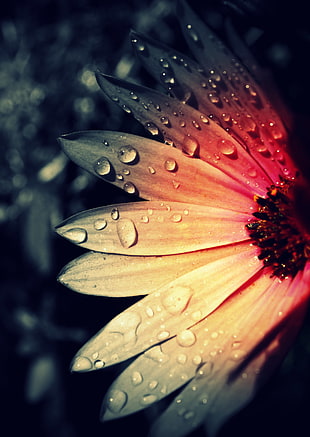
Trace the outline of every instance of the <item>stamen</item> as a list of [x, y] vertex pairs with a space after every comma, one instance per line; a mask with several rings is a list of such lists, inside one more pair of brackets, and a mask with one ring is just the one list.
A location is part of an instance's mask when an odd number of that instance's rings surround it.
[[288, 180], [282, 180], [279, 186], [272, 185], [268, 188], [266, 198], [255, 196], [254, 199], [258, 206], [258, 210], [253, 213], [254, 219], [246, 225], [248, 232], [253, 241], [261, 250], [258, 258], [262, 260], [265, 267], [269, 267], [272, 271], [272, 276], [276, 276], [282, 279], [289, 276], [294, 277], [298, 271], [303, 269], [309, 257], [310, 249], [310, 239], [308, 235], [302, 231], [297, 218], [294, 212], [292, 196], [292, 190], [294, 181]]

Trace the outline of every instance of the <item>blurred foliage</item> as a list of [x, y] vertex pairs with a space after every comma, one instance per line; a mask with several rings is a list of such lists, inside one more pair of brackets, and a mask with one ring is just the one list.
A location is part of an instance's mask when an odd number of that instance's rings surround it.
[[[143, 436], [148, 425], [148, 416], [157, 414], [155, 409], [105, 426], [99, 423], [99, 409], [103, 394], [122, 366], [87, 375], [70, 375], [69, 369], [70, 360], [80, 345], [116, 314], [131, 303], [131, 299], [115, 300], [78, 295], [58, 285], [55, 278], [61, 267], [80, 253], [78, 249], [56, 237], [51, 229], [64, 218], [83, 209], [126, 200], [125, 195], [90, 176], [69, 162], [60, 150], [56, 139], [60, 134], [76, 130], [107, 129], [144, 133], [137, 123], [104, 100], [92, 73], [98, 68], [108, 73], [154, 85], [151, 78], [140, 67], [132, 54], [128, 36], [130, 28], [146, 33], [181, 50], [185, 47], [173, 13], [174, 0], [125, 1], [83, 0], [31, 0], [27, 2], [13, 0], [2, 5], [0, 24], [0, 221], [2, 250], [1, 263], [2, 267], [0, 301], [2, 358], [0, 362], [0, 383], [6, 410], [4, 416], [11, 436], [28, 433], [33, 437], [80, 437], [93, 434], [107, 435], [120, 433], [124, 424]], [[310, 36], [301, 2], [296, 1], [293, 10], [283, 11], [282, 2], [257, 0], [251, 2], [211, 0], [202, 5], [199, 1], [190, 2], [201, 14], [219, 22], [219, 12], [228, 12], [239, 29], [248, 35], [260, 35], [252, 41], [254, 51], [274, 73], [284, 98], [295, 114], [302, 138], [308, 141], [307, 128], [309, 117], [309, 89], [304, 57], [309, 52]], [[292, 351], [277, 375], [252, 404], [223, 429], [223, 437], [235, 431], [239, 435], [303, 435], [309, 401], [309, 319]], [[264, 31], [255, 33], [257, 26]]]

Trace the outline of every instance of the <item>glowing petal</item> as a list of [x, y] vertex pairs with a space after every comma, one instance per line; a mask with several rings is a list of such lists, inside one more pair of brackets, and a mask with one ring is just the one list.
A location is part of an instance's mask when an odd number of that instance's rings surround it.
[[[210, 29], [193, 12], [184, 1], [179, 1], [178, 6], [178, 15], [184, 35], [190, 48], [204, 69], [219, 74], [227, 90], [224, 94], [219, 87], [220, 94], [219, 98], [224, 95], [224, 99], [232, 104], [232, 112], [231, 116], [239, 126], [239, 136], [244, 137], [248, 133], [246, 144], [251, 154], [262, 166], [266, 170], [268, 175], [276, 181], [280, 172], [286, 177], [294, 177], [296, 170], [294, 164], [285, 150], [285, 145], [287, 141], [287, 134], [282, 122], [263, 92], [247, 70], [240, 64], [236, 58]], [[213, 112], [219, 117], [219, 112], [214, 104]], [[239, 106], [241, 116], [237, 116]], [[240, 131], [245, 130], [244, 134]]]
[[156, 256], [143, 257], [97, 253], [98, 252], [89, 252], [74, 260], [64, 267], [58, 278], [60, 282], [78, 292], [88, 294], [115, 297], [120, 297], [142, 295], [150, 294], [179, 277], [208, 263], [236, 253], [239, 249], [237, 244], [201, 251], [162, 257]]
[[152, 201], [113, 205], [85, 211], [75, 215], [61, 223], [56, 229], [59, 234], [72, 242], [89, 249], [101, 252], [136, 255], [165, 255], [189, 252], [223, 245], [249, 239], [245, 225], [248, 219], [248, 215], [222, 209], [171, 202], [158, 202]]
[[[253, 204], [253, 194], [250, 190], [251, 183], [245, 187], [217, 169], [198, 159], [190, 159], [177, 149], [152, 140], [128, 134], [105, 131], [88, 131], [74, 133], [61, 137], [60, 141], [66, 153], [75, 163], [88, 171], [121, 188], [130, 194], [135, 194], [147, 200], [160, 200], [184, 202], [229, 208], [239, 211], [247, 211]], [[236, 192], [234, 196], [229, 196], [232, 191]], [[257, 179], [252, 176], [253, 182]]]
[[[198, 366], [195, 377], [157, 421], [151, 434], [153, 437], [164, 435], [167, 430], [177, 437], [183, 437], [204, 422], [209, 436], [214, 436], [224, 421], [251, 400], [257, 389], [280, 361], [286, 352], [302, 321], [306, 308], [309, 291], [307, 283], [309, 274], [309, 266], [305, 272], [300, 272], [294, 280], [289, 279], [282, 282], [276, 280], [272, 282], [267, 274], [262, 275], [257, 282], [245, 287], [244, 291], [234, 296], [208, 318], [191, 329], [201, 348], [203, 366]], [[191, 356], [197, 355], [197, 350], [191, 350]], [[298, 294], [294, 291], [298, 286]]]
[[[162, 134], [166, 142], [174, 143], [176, 147], [190, 156], [198, 156], [213, 166], [220, 169], [226, 174], [237, 180], [245, 187], [250, 187], [253, 192], [262, 192], [266, 185], [270, 184], [270, 179], [251, 156], [247, 152], [230, 134], [215, 122], [199, 111], [175, 99], [150, 89], [112, 77], [99, 73], [97, 77], [98, 83], [107, 96], [113, 100], [117, 99], [117, 103], [152, 132], [157, 132]], [[136, 98], [132, 99], [133, 94]]]
[[[232, 293], [258, 271], [261, 267], [261, 262], [256, 258], [257, 249], [245, 243], [238, 247], [235, 254], [208, 264], [184, 275], [130, 307], [114, 319], [85, 345], [77, 354], [73, 370], [82, 370], [75, 366], [81, 358], [93, 361], [92, 356], [108, 365], [127, 359], [162, 341], [179, 333], [198, 322], [205, 317], [217, 307]], [[94, 361], [92, 369], [96, 370], [96, 365]]]

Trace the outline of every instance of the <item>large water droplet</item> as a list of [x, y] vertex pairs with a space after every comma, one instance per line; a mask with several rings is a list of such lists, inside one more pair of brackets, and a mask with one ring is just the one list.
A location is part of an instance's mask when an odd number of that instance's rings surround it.
[[191, 297], [191, 291], [188, 287], [178, 286], [173, 286], [168, 292], [163, 295], [162, 303], [166, 310], [171, 314], [178, 314], [182, 312], [186, 308]]
[[126, 182], [123, 187], [124, 191], [128, 193], [129, 194], [135, 194], [137, 190], [136, 189], [135, 185], [131, 182]]
[[152, 134], [150, 135], [157, 135], [159, 134], [159, 130], [157, 126], [152, 122], [146, 122], [145, 125], [146, 129]]
[[164, 164], [165, 169], [170, 172], [173, 172], [177, 170], [177, 164], [175, 160], [171, 158], [172, 159], [167, 159]]
[[92, 369], [92, 363], [90, 359], [86, 357], [82, 356], [77, 356], [74, 360], [71, 367], [71, 370], [75, 372], [84, 372]]
[[132, 384], [135, 386], [136, 386], [140, 385], [143, 381], [143, 377], [141, 373], [137, 371], [134, 371], [131, 377]]
[[238, 156], [237, 149], [235, 145], [231, 141], [227, 140], [220, 140], [219, 143], [219, 148], [221, 153], [226, 156], [232, 159], [236, 159]]
[[190, 156], [194, 156], [198, 152], [199, 144], [198, 140], [196, 138], [189, 134], [188, 134], [184, 136], [182, 143], [182, 151], [186, 154]]
[[123, 163], [128, 164], [132, 164], [136, 162], [138, 158], [138, 154], [137, 150], [133, 147], [129, 145], [127, 145], [120, 148], [117, 155], [119, 160]]
[[126, 393], [124, 391], [118, 390], [111, 390], [111, 391], [107, 400], [107, 408], [113, 413], [119, 413], [125, 406], [127, 402], [128, 397]]
[[71, 228], [63, 233], [62, 235], [73, 243], [78, 244], [84, 243], [87, 239], [87, 232], [85, 229], [81, 228]]
[[179, 345], [183, 347], [189, 347], [196, 343], [196, 337], [194, 333], [190, 330], [188, 330], [190, 329], [182, 331], [180, 334], [178, 334], [176, 338]]
[[117, 232], [121, 245], [125, 248], [129, 248], [136, 244], [138, 235], [134, 224], [132, 220], [131, 219], [123, 218], [125, 219], [120, 219], [117, 223]]
[[107, 225], [107, 221], [104, 219], [97, 219], [94, 223], [94, 228], [98, 231], [105, 229]]

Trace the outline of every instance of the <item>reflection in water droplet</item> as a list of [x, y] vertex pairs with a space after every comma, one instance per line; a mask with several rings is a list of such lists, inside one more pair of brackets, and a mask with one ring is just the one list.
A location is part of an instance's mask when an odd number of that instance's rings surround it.
[[105, 229], [105, 228], [107, 225], [107, 221], [104, 219], [97, 219], [94, 223], [94, 228], [99, 231]]
[[188, 330], [190, 329], [182, 331], [180, 334], [178, 334], [176, 338], [179, 345], [183, 347], [189, 347], [196, 343], [196, 337], [194, 333], [190, 330]]
[[64, 232], [62, 235], [73, 243], [78, 244], [84, 243], [87, 239], [87, 232], [85, 229], [81, 228], [73, 228]]
[[134, 224], [132, 220], [131, 219], [123, 218], [125, 219], [120, 219], [117, 223], [117, 232], [121, 245], [125, 248], [129, 248], [136, 244], [138, 235]]
[[143, 381], [143, 378], [141, 373], [137, 371], [134, 371], [131, 377], [132, 384], [135, 386], [136, 386], [140, 385]]
[[113, 413], [119, 413], [125, 406], [127, 402], [127, 395], [124, 391], [118, 390], [111, 390], [111, 391], [107, 400], [107, 408]]
[[117, 208], [113, 208], [111, 211], [111, 218], [114, 220], [118, 220], [119, 218], [119, 210]]
[[129, 194], [135, 194], [137, 190], [136, 189], [135, 185], [134, 184], [130, 182], [126, 182], [123, 187], [124, 191], [128, 193]]
[[165, 169], [170, 172], [176, 171], [177, 167], [177, 164], [175, 160], [173, 159], [167, 159], [164, 164]]
[[133, 147], [129, 145], [121, 147], [118, 151], [118, 155], [117, 153], [118, 158], [121, 162], [126, 164], [130, 164], [134, 163], [137, 159], [138, 158], [138, 154], [137, 150]]

